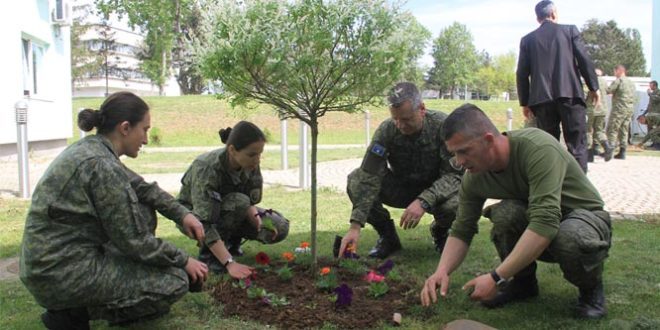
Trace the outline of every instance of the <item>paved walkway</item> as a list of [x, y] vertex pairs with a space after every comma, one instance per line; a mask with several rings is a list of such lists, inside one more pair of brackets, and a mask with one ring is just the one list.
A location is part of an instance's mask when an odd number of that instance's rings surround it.
[[[606, 209], [620, 216], [644, 214], [660, 214], [660, 175], [656, 174], [660, 166], [660, 157], [637, 156], [633, 153], [625, 160], [613, 160], [607, 163], [597, 157], [596, 163], [590, 163], [588, 176], [600, 192], [606, 204]], [[341, 192], [345, 192], [347, 175], [352, 170], [360, 165], [361, 159], [341, 160], [318, 163], [318, 181], [319, 187], [329, 187]], [[0, 162], [0, 197], [12, 197], [18, 195], [18, 171], [16, 161], [12, 162]], [[299, 173], [297, 168], [288, 170], [263, 170], [264, 181], [268, 185], [281, 185], [297, 189], [299, 181]], [[148, 174], [144, 176], [147, 181], [156, 181], [164, 189], [171, 192], [177, 192], [180, 187], [180, 180], [182, 173], [170, 174]], [[52, 159], [43, 157], [30, 159], [30, 183], [32, 190]], [[169, 152], [191, 151], [191, 149], [178, 148], [166, 150]], [[323, 148], [347, 147], [343, 146], [323, 146]], [[349, 147], [361, 147], [359, 145]]]

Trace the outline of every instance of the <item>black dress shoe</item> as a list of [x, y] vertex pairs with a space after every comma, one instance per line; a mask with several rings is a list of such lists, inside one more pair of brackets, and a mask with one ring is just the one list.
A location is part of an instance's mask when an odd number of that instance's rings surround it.
[[488, 308], [496, 308], [501, 307], [510, 302], [523, 300], [538, 296], [539, 292], [538, 283], [535, 276], [532, 276], [524, 278], [515, 278], [504, 288], [499, 291], [493, 299], [480, 302], [482, 305]]
[[580, 294], [576, 308], [576, 313], [579, 318], [592, 319], [599, 319], [607, 315], [607, 309], [605, 305], [605, 297], [602, 282], [599, 282], [595, 287], [588, 289], [584, 289], [580, 288]]

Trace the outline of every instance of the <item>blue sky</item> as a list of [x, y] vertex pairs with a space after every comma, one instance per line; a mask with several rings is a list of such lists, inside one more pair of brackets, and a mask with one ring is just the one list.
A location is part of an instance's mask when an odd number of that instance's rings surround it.
[[[534, 7], [539, 0], [409, 0], [404, 7], [411, 11], [419, 21], [433, 33], [433, 38], [437, 37], [442, 29], [457, 21], [467, 26], [473, 36], [475, 45], [478, 50], [484, 49], [491, 55], [503, 54], [512, 50], [517, 54], [520, 38], [529, 32], [538, 27], [534, 12]], [[595, 18], [602, 22], [614, 19], [620, 28], [635, 28], [641, 33], [643, 48], [648, 70], [651, 60], [652, 0], [553, 0], [557, 7], [559, 23], [576, 25], [581, 29], [587, 20]], [[427, 54], [421, 61], [424, 65], [433, 66], [432, 58], [428, 54], [431, 50], [430, 45], [427, 50]]]

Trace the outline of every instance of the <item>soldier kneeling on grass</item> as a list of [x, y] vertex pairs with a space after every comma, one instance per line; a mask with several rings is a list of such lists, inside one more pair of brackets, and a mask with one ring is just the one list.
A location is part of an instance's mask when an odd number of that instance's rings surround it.
[[226, 148], [221, 148], [201, 155], [195, 159], [183, 176], [181, 189], [178, 198], [181, 203], [191, 209], [200, 219], [204, 226], [206, 238], [199, 252], [199, 259], [207, 264], [210, 270], [216, 273], [226, 272], [234, 278], [243, 278], [251, 274], [252, 268], [234, 261], [232, 257], [242, 255], [241, 244], [243, 239], [256, 240], [265, 244], [273, 244], [281, 241], [288, 235], [289, 221], [278, 212], [255, 206], [262, 200], [263, 180], [259, 165], [266, 141], [264, 133], [254, 124], [246, 121], [241, 121], [232, 128], [221, 129], [219, 133], [222, 142], [226, 144]]

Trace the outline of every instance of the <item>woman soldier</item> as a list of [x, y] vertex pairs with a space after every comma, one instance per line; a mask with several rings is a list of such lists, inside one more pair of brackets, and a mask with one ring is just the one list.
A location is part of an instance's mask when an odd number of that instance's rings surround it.
[[119, 92], [109, 96], [98, 110], [86, 109], [78, 114], [78, 125], [84, 132], [96, 128], [97, 132], [69, 146], [53, 161], [35, 189], [25, 226], [20, 261], [20, 278], [39, 304], [48, 310], [40, 317], [48, 329], [89, 329], [89, 319], [106, 319], [114, 326], [157, 317], [168, 312], [171, 305], [189, 291], [189, 283], [203, 283], [208, 270], [206, 265], [188, 256], [185, 252], [171, 244], [155, 237], [156, 210], [182, 227], [188, 235], [202, 241], [204, 236], [202, 225], [192, 213], [154, 183], [146, 183], [143, 178], [126, 168], [118, 158], [124, 154], [135, 159], [141, 146], [147, 143], [147, 132], [150, 127], [149, 108], [143, 100], [129, 92]]
[[256, 207], [262, 198], [263, 182], [259, 166], [261, 155], [264, 149], [266, 139], [262, 131], [255, 125], [246, 121], [241, 121], [232, 128], [221, 129], [219, 135], [226, 147], [201, 155], [193, 162], [184, 175], [180, 192], [178, 198], [181, 203], [192, 210], [200, 219], [204, 225], [206, 239], [200, 250], [199, 260], [207, 263], [211, 271], [218, 273], [226, 271], [234, 278], [243, 278], [249, 275], [252, 269], [244, 265], [234, 262], [232, 255], [237, 256], [241, 255], [240, 245], [243, 238], [260, 241], [265, 244], [277, 243], [288, 235], [289, 221], [277, 212]]

